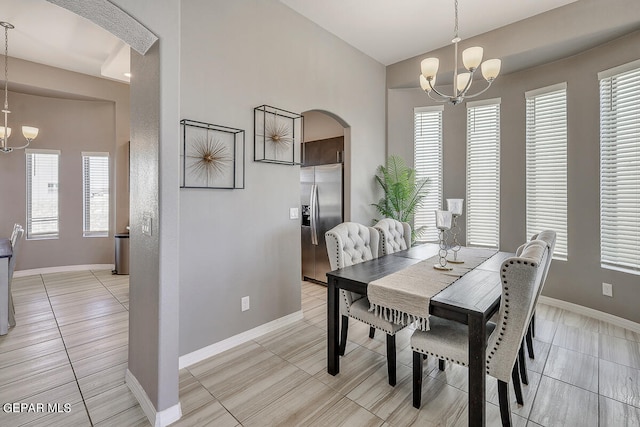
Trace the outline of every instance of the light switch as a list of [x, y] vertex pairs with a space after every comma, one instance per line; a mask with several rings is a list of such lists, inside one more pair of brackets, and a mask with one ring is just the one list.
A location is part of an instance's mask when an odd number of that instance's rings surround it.
[[295, 208], [290, 208], [290, 212], [289, 217], [291, 219], [299, 219], [299, 210], [296, 206]]
[[152, 217], [151, 213], [145, 212], [144, 214], [143, 212], [142, 225], [142, 234], [148, 236], [152, 236]]

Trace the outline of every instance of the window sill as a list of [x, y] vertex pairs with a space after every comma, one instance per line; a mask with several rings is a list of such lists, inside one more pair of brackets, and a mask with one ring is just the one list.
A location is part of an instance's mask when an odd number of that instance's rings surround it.
[[617, 266], [606, 264], [601, 263], [601, 268], [620, 272], [628, 274], [639, 275], [640, 275], [640, 270], [633, 269], [633, 268]]

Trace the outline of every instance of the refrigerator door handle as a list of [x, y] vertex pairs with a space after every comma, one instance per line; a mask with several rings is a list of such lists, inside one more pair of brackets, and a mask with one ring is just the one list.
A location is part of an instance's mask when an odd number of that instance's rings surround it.
[[311, 236], [311, 243], [314, 245], [318, 245], [317, 230], [318, 215], [317, 214], [318, 209], [317, 198], [317, 185], [313, 184], [311, 188], [310, 207], [310, 214]]

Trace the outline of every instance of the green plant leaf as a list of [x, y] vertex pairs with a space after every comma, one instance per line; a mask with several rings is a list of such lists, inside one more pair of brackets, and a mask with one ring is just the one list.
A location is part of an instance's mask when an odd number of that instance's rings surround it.
[[[409, 222], [412, 220], [416, 210], [420, 207], [428, 189], [428, 179], [424, 179], [416, 180], [415, 170], [407, 166], [404, 160], [400, 156], [392, 155], [387, 160], [386, 165], [381, 165], [377, 168], [376, 181], [380, 186], [384, 192], [384, 196], [376, 203], [371, 205], [375, 207], [379, 214], [386, 218], [392, 218], [402, 222]], [[412, 231], [412, 242], [424, 232], [424, 227], [419, 227], [421, 229]]]

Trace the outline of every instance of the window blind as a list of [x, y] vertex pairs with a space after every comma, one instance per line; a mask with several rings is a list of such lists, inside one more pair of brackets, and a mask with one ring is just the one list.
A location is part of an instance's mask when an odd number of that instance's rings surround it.
[[467, 202], [466, 227], [467, 231], [466, 242], [468, 246], [499, 247], [500, 214], [500, 99], [475, 102], [468, 102], [467, 107], [467, 137], [466, 194]]
[[640, 64], [635, 64], [635, 68], [614, 74], [606, 72], [599, 74], [600, 84], [600, 210], [601, 266], [619, 268], [640, 274]]
[[566, 82], [556, 85], [525, 93], [526, 103], [526, 227], [527, 237], [548, 229], [556, 231], [557, 237], [553, 258], [566, 260], [568, 255], [567, 216], [567, 101]]
[[417, 179], [429, 178], [425, 187], [426, 195], [421, 206], [416, 212], [414, 219], [414, 229], [425, 227], [424, 233], [419, 237], [419, 241], [433, 241], [438, 239], [438, 234], [435, 225], [435, 216], [434, 211], [441, 208], [442, 194], [442, 163], [443, 159], [442, 142], [442, 115], [443, 107], [426, 107], [414, 109], [414, 165]]
[[27, 239], [38, 239], [57, 238], [59, 234], [59, 201], [58, 197], [59, 183], [58, 173], [60, 152], [56, 150], [40, 150], [26, 149], [26, 156], [27, 215]]
[[86, 237], [108, 236], [109, 228], [109, 160], [108, 153], [82, 153], [83, 165], [83, 235]]

